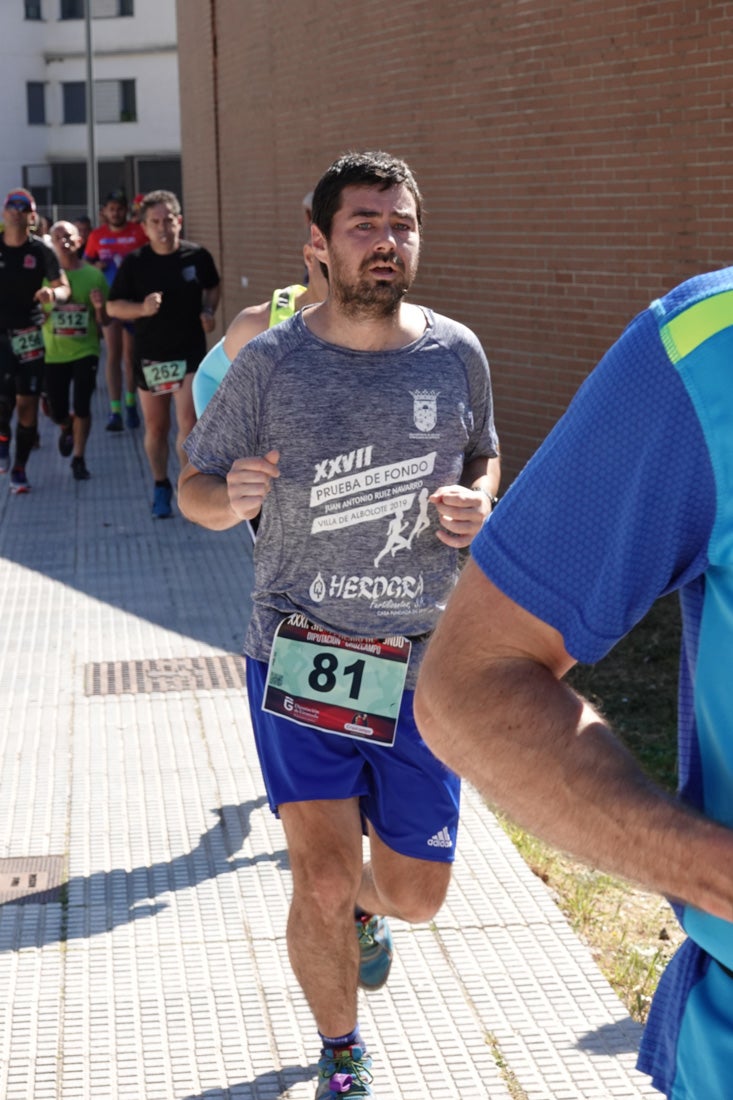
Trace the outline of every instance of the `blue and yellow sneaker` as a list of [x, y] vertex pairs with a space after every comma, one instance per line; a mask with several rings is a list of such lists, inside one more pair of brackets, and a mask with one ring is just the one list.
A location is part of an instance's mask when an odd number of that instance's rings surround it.
[[318, 1085], [314, 1100], [332, 1100], [335, 1095], [353, 1098], [373, 1097], [371, 1066], [371, 1058], [362, 1047], [355, 1045], [349, 1047], [334, 1049], [324, 1048], [318, 1066]]
[[360, 957], [359, 985], [366, 990], [377, 990], [386, 983], [391, 968], [393, 953], [393, 944], [389, 925], [386, 918], [378, 916], [365, 915], [354, 919], [359, 941]]

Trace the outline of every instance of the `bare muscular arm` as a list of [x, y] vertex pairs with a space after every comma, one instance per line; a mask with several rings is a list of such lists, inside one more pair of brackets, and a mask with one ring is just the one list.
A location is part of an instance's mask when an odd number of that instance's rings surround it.
[[437, 629], [421, 669], [414, 709], [423, 736], [436, 754], [527, 829], [582, 860], [728, 920], [733, 919], [733, 832], [687, 809], [650, 782], [601, 717], [560, 679], [573, 664], [557, 631], [514, 604], [489, 581], [473, 561], [468, 562]]
[[180, 509], [189, 520], [212, 530], [226, 530], [259, 514], [264, 498], [269, 491], [272, 479], [279, 476], [278, 461], [280, 454], [276, 451], [271, 451], [263, 457], [249, 457], [238, 459], [233, 463], [226, 478], [205, 474], [188, 462], [180, 475], [178, 490], [178, 500]]

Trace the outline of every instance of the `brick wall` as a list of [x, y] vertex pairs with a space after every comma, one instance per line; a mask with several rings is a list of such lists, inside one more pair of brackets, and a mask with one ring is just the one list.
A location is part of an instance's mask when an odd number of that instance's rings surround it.
[[[302, 227], [300, 201], [327, 165], [346, 148], [384, 148], [407, 159], [418, 176], [427, 208], [423, 260], [412, 297], [467, 323], [480, 337], [490, 358], [507, 479], [512, 477], [547, 432], [606, 346], [648, 301], [692, 273], [726, 265], [731, 257], [731, 140], [733, 133], [733, 4], [687, 0], [540, 3], [527, 0], [340, 0], [178, 0], [185, 206], [189, 233], [218, 249], [225, 278], [225, 319], [297, 276]], [[216, 219], [220, 186], [222, 241]]]

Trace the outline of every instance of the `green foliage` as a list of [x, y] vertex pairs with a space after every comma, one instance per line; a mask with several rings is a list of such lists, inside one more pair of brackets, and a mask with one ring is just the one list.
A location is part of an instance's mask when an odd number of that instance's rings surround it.
[[568, 682], [598, 708], [650, 776], [669, 791], [676, 787], [676, 710], [680, 636], [680, 616], [677, 595], [671, 595], [657, 602], [646, 616], [607, 657], [594, 666], [576, 666], [567, 677]]

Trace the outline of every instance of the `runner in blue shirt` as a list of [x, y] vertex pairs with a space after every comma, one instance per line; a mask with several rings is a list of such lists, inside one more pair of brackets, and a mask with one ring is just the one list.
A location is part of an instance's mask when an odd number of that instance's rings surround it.
[[[733, 696], [729, 664], [733, 631], [733, 268], [693, 278], [654, 303], [635, 319], [584, 384], [568, 410], [472, 544], [472, 556], [441, 620], [423, 665], [416, 697], [417, 722], [433, 751], [527, 829], [592, 864], [669, 896], [689, 937], [668, 966], [653, 1001], [638, 1064], [672, 1100], [729, 1100], [733, 1042]], [[561, 680], [574, 662], [596, 663], [635, 625], [659, 596], [679, 589], [684, 617], [679, 716], [679, 798], [655, 788], [600, 715]]]

